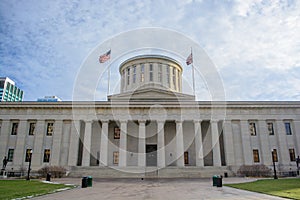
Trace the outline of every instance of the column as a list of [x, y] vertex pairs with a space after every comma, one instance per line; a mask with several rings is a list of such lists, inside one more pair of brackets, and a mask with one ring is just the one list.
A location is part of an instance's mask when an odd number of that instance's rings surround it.
[[82, 162], [82, 166], [90, 166], [90, 159], [91, 143], [91, 137], [92, 125], [92, 121], [86, 121], [85, 124], [85, 129], [83, 145], [83, 153]]
[[204, 165], [203, 147], [202, 136], [201, 124], [201, 120], [197, 121], [194, 121], [194, 128], [195, 140], [195, 144], [196, 160], [196, 166], [198, 166], [203, 167]]
[[32, 148], [33, 151], [32, 156], [32, 166], [40, 167], [41, 166], [44, 152], [43, 145], [45, 133], [45, 121], [43, 120], [38, 120], [36, 126], [36, 130], [34, 138], [34, 144], [33, 148], [31, 147], [29, 146], [25, 148], [29, 148], [28, 149]]
[[212, 134], [212, 142], [213, 158], [213, 166], [221, 166], [221, 160], [220, 149], [219, 136], [218, 125], [218, 121], [213, 120], [212, 122], [211, 120]]
[[99, 165], [104, 166], [108, 166], [108, 129], [109, 121], [102, 121], [101, 136], [100, 154], [100, 160]]
[[52, 145], [50, 161], [51, 161], [51, 165], [58, 166], [59, 166], [59, 161], [61, 152], [60, 152], [62, 136], [62, 129], [63, 121], [61, 120], [57, 120], [59, 121], [55, 121], [54, 126], [54, 132], [52, 138]]
[[60, 162], [59, 160], [60, 166], [68, 166], [68, 157], [70, 145], [70, 138], [72, 123], [71, 125], [71, 120], [65, 120], [63, 121], [62, 136], [61, 148], [60, 153], [61, 151], [60, 158]]
[[225, 151], [226, 165], [229, 166], [235, 165], [235, 157], [234, 150], [233, 135], [231, 125], [231, 121], [229, 120], [225, 120], [224, 123], [224, 129], [223, 134]]
[[11, 124], [10, 120], [3, 120], [2, 123], [1, 127], [0, 142], [0, 157], [2, 162], [3, 157], [6, 156], [7, 156], [7, 147], [8, 139], [10, 135], [10, 132]]
[[139, 131], [138, 148], [138, 166], [143, 167], [147, 166], [146, 165], [146, 151], [145, 147], [146, 143], [146, 129], [145, 125], [146, 121], [142, 120], [140, 121], [139, 122]]
[[268, 132], [267, 125], [266, 121], [262, 120], [259, 120], [258, 122], [258, 126], [259, 130], [258, 134], [260, 146], [259, 154], [260, 154], [261, 163], [267, 165], [271, 165], [272, 163], [271, 149], [269, 145], [269, 136]]
[[166, 166], [165, 161], [165, 149], [164, 132], [164, 121], [158, 121], [157, 124], [157, 130], [158, 134], [157, 138], [158, 150], [158, 161], [157, 166], [161, 168], [165, 167]]
[[127, 165], [127, 121], [121, 121], [120, 134], [120, 138], [119, 155], [119, 166], [124, 167]]
[[299, 154], [300, 157], [300, 120], [294, 120], [294, 127], [295, 127], [293, 131], [293, 133], [295, 138], [294, 142], [296, 150], [295, 148], [295, 150], [296, 158]]
[[[274, 133], [278, 135], [277, 136], [279, 147], [277, 151], [278, 157], [278, 162], [283, 165], [288, 165], [290, 162], [289, 154], [288, 150], [287, 137], [284, 122], [283, 120], [276, 120], [277, 128], [277, 132]], [[293, 131], [292, 134], [295, 134]]]
[[14, 160], [14, 164], [15, 166], [17, 165], [19, 166], [23, 164], [23, 161], [25, 161], [25, 157], [24, 148], [26, 135], [28, 134], [28, 130], [26, 130], [27, 121], [25, 120], [20, 120], [18, 129], [17, 138]]
[[77, 162], [78, 152], [79, 147], [80, 129], [80, 121], [78, 120], [74, 120], [72, 123], [70, 137], [69, 155], [68, 156], [68, 166], [76, 166]]
[[[247, 165], [252, 165], [253, 161], [253, 155], [251, 147], [251, 141], [249, 129], [249, 124], [247, 120], [241, 120], [241, 130], [242, 142], [243, 152], [244, 164]], [[252, 136], [255, 137], [257, 136]]]
[[182, 167], [184, 167], [184, 149], [183, 136], [182, 121], [176, 121], [176, 147], [177, 147], [176, 151], [177, 157], [176, 155], [177, 161], [177, 166]]

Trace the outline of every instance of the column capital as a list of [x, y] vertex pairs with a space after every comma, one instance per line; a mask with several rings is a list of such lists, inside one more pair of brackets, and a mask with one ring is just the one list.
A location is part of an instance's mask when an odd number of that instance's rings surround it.
[[165, 120], [156, 120], [157, 123], [165, 124]]
[[109, 120], [100, 120], [102, 124], [103, 123], [109, 123]]
[[175, 120], [176, 124], [182, 124], [184, 120], [176, 120], [176, 122]]
[[145, 125], [146, 121], [147, 120], [138, 120], [139, 125], [142, 123], [144, 123]]
[[129, 121], [127, 120], [119, 120], [120, 123], [127, 123]]
[[194, 123], [200, 123], [204, 120], [200, 119], [198, 120], [193, 120]]
[[211, 119], [210, 122], [213, 123], [217, 123], [221, 120], [217, 119]]

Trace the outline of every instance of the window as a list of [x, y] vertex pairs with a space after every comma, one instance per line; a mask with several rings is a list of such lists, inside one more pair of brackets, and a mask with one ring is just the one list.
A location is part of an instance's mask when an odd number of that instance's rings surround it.
[[32, 149], [26, 149], [26, 151], [25, 162], [29, 162], [32, 155]]
[[12, 124], [11, 135], [17, 135], [18, 129], [18, 124], [19, 123], [15, 122], [13, 123]]
[[173, 86], [176, 90], [176, 70], [173, 66], [172, 73]]
[[36, 123], [33, 122], [29, 124], [29, 133], [27, 134], [31, 135], [34, 135], [34, 132]]
[[130, 83], [130, 67], [128, 67], [127, 70], [127, 85], [131, 84]]
[[162, 64], [159, 64], [158, 67], [158, 82], [162, 82]]
[[258, 149], [254, 149], [253, 152], [253, 161], [256, 163], [260, 162], [259, 155], [259, 150]]
[[291, 161], [296, 161], [295, 153], [294, 149], [289, 149], [290, 161], [293, 162]]
[[114, 129], [114, 139], [120, 139], [120, 128], [117, 126], [115, 126]]
[[153, 66], [151, 63], [149, 66], [149, 81], [153, 81]]
[[137, 82], [136, 81], [136, 66], [133, 66], [133, 83]]
[[250, 122], [252, 123], [249, 123], [249, 128], [251, 137], [252, 136], [256, 136], [256, 127], [254, 122]]
[[141, 78], [140, 82], [144, 82], [144, 64], [141, 64]]
[[273, 149], [272, 154], [272, 158], [273, 160], [271, 161], [278, 162], [277, 150], [275, 149]]
[[286, 122], [284, 123], [285, 125], [286, 135], [292, 135], [291, 127], [290, 122]]
[[53, 128], [54, 123], [47, 123], [47, 130], [46, 135], [48, 136], [52, 136], [53, 134], [53, 130], [54, 126]]
[[268, 124], [267, 122], [267, 126], [269, 135], [274, 135], [273, 123], [269, 122]]
[[44, 151], [44, 155], [43, 162], [44, 162], [48, 163], [50, 160], [50, 149], [45, 149]]
[[167, 83], [169, 87], [170, 85], [170, 68], [167, 64], [166, 69], [167, 73], [166, 75], [167, 79]]
[[14, 149], [9, 149], [8, 151], [8, 155], [7, 160], [8, 162], [12, 162], [13, 160], [14, 153]]
[[122, 83], [124, 89], [125, 87], [125, 70], [123, 70], [122, 73], [123, 74], [122, 77]]
[[119, 162], [119, 152], [113, 152], [113, 164], [118, 164]]
[[184, 152], [184, 164], [189, 164], [189, 157], [188, 152]]
[[5, 82], [4, 81], [0, 81], [0, 88], [4, 88], [4, 84]]

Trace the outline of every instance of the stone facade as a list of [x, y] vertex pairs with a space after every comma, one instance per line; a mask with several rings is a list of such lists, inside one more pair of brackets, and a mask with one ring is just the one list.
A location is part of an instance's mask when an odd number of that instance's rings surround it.
[[[32, 169], [35, 170], [48, 165], [65, 167], [78, 176], [82, 175], [85, 171], [98, 177], [133, 176], [148, 173], [153, 173], [162, 177], [197, 177], [210, 176], [215, 173], [228, 172], [233, 175], [241, 165], [258, 165], [263, 164], [272, 167], [272, 150], [276, 150], [276, 166], [280, 172], [296, 171], [295, 157], [300, 154], [300, 102], [215, 102], [195, 101], [194, 96], [181, 93], [181, 87], [177, 84], [177, 90], [170, 88], [158, 82], [151, 83], [146, 81], [146, 84], [137, 89], [133, 87], [122, 88], [120, 93], [108, 97], [109, 101], [97, 102], [4, 102], [0, 103], [0, 156], [6, 155], [9, 159], [7, 167], [17, 169], [28, 166], [28, 152], [32, 149]], [[128, 69], [130, 61], [120, 66], [121, 77], [128, 76], [121, 71]], [[156, 58], [150, 62], [167, 63], [161, 58]], [[153, 77], [158, 75], [158, 70], [154, 69]], [[182, 79], [177, 77], [178, 84]]]

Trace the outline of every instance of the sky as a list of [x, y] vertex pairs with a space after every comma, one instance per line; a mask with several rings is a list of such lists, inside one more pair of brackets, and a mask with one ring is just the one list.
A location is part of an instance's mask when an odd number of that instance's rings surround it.
[[[165, 33], [181, 35], [183, 40], [187, 38], [203, 50], [213, 64], [214, 69], [218, 74], [225, 96], [225, 100], [232, 101], [300, 101], [300, 1], [294, 0], [185, 0], [125, 1], [101, 1], [93, 0], [75, 1], [54, 0], [50, 1], [18, 0], [0, 0], [0, 77], [8, 77], [15, 81], [17, 86], [25, 91], [24, 101], [33, 101], [44, 96], [56, 95], [66, 102], [74, 99], [74, 91], [88, 59], [97, 57], [111, 48], [112, 52], [110, 85], [111, 89], [110, 93], [119, 93], [116, 85], [119, 81], [118, 64], [115, 52], [125, 44], [127, 57], [140, 48], [147, 47], [147, 38], [135, 33], [146, 29], [145, 35], [151, 34], [151, 30], [160, 30]], [[200, 70], [196, 75], [196, 92], [197, 100], [211, 100], [213, 91]], [[107, 77], [102, 73], [100, 78], [96, 79], [94, 96], [81, 100], [106, 100], [107, 89]], [[183, 62], [190, 52], [190, 46], [182, 44], [174, 39], [172, 43], [183, 49], [175, 57]], [[152, 46], [157, 48], [172, 46], [163, 44], [171, 41], [166, 34], [162, 37], [153, 37], [161, 44]], [[184, 66], [184, 78], [190, 86], [190, 68]], [[134, 33], [129, 44], [120, 40], [127, 33]], [[102, 66], [95, 61], [93, 65], [93, 70], [104, 69], [108, 64]], [[196, 60], [202, 58], [197, 51], [193, 54], [196, 67], [198, 68]], [[187, 85], [183, 91], [188, 94], [192, 92]], [[148, 49], [143, 49], [137, 53], [149, 53]], [[139, 45], [133, 45], [137, 40]], [[90, 79], [86, 74], [85, 78]], [[110, 42], [110, 46], [105, 45]]]

